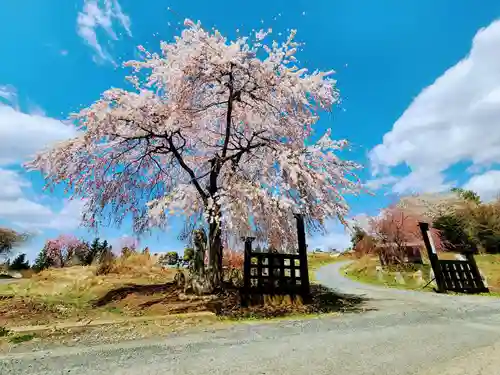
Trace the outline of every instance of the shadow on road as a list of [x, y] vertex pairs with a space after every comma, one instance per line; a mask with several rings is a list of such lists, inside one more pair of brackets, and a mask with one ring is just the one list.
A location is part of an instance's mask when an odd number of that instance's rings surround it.
[[366, 306], [367, 298], [361, 296], [339, 293], [320, 284], [311, 285], [311, 291], [313, 298], [312, 307], [314, 312], [323, 313], [341, 312], [342, 313], [357, 313], [375, 310], [374, 308], [367, 308]]
[[232, 292], [227, 292], [225, 296], [216, 301], [211, 304], [211, 308], [217, 315], [235, 319], [261, 319], [294, 316], [306, 314], [352, 313], [358, 313], [375, 310], [366, 306], [367, 299], [363, 297], [339, 293], [322, 285], [314, 284], [311, 288], [312, 302], [304, 305], [300, 300], [292, 300], [288, 297], [282, 296], [265, 296], [259, 299], [261, 303], [246, 307], [242, 307], [240, 303], [239, 294]]

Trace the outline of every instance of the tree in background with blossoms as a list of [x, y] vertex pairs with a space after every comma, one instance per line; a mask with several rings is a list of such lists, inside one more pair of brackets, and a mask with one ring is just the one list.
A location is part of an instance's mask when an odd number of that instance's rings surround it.
[[89, 250], [88, 244], [72, 235], [67, 235], [63, 234], [54, 239], [47, 241], [42, 251], [44, 252], [49, 264], [54, 267], [66, 267], [72, 262], [77, 259], [84, 259]]

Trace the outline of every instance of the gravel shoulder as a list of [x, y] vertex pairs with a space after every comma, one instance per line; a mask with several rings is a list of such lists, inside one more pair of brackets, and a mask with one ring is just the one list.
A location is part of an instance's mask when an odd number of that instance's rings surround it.
[[[491, 298], [447, 296], [372, 287], [345, 278], [338, 272], [345, 263], [324, 266], [316, 275], [317, 280], [341, 293], [362, 296], [373, 310], [362, 314], [347, 314], [340, 317], [328, 317], [291, 321], [281, 321], [270, 323], [238, 324], [223, 330], [205, 330], [182, 335], [173, 334], [153, 339], [90, 347], [57, 348], [29, 353], [19, 353], [0, 356], [0, 374], [5, 375], [17, 374], [52, 375], [64, 373], [93, 375], [162, 374], [272, 374], [348, 374], [352, 375], [377, 374], [476, 374], [478, 366], [499, 367], [500, 319], [499, 303]], [[467, 366], [467, 372], [450, 372]], [[484, 362], [477, 364], [476, 358]], [[486, 364], [486, 358], [493, 361]]]

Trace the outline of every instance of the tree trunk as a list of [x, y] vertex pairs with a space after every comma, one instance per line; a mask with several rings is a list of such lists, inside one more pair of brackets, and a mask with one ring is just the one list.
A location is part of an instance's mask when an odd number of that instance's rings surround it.
[[214, 222], [214, 223], [209, 224], [209, 232], [208, 236], [209, 252], [209, 265], [211, 277], [211, 281], [215, 290], [220, 289], [222, 285], [222, 235], [219, 223]]
[[[219, 211], [216, 207], [216, 215], [217, 219], [213, 223], [209, 223], [209, 227], [208, 236], [203, 238], [197, 247], [195, 238], [195, 265], [192, 269], [193, 272], [189, 281], [186, 285], [186, 290], [191, 289], [194, 293], [199, 295], [212, 294], [221, 290], [223, 278], [222, 275], [222, 233], [220, 228]], [[203, 255], [207, 250], [208, 260], [208, 267], [204, 270], [204, 257], [198, 260], [198, 256], [202, 256], [198, 247], [203, 247]], [[201, 265], [196, 265], [198, 261], [201, 262]]]

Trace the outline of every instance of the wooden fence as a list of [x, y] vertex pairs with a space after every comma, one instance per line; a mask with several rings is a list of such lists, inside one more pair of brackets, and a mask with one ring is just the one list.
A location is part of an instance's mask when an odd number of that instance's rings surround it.
[[421, 222], [419, 224], [432, 268], [434, 272], [437, 287], [436, 290], [439, 293], [445, 293], [449, 291], [474, 294], [481, 293], [488, 293], [489, 289], [484, 284], [480, 272], [473, 255], [476, 249], [464, 249], [463, 255], [465, 256], [465, 260], [439, 260], [435, 247], [432, 243], [432, 238], [429, 233], [429, 224]]
[[296, 215], [298, 240], [298, 250], [296, 254], [285, 254], [273, 252], [257, 252], [252, 250], [252, 244], [255, 238], [251, 237], [243, 238], [245, 245], [244, 268], [244, 285], [241, 291], [242, 298], [242, 302], [247, 305], [249, 301], [260, 301], [264, 295], [290, 295], [291, 297], [300, 296], [306, 303], [310, 298], [310, 285], [308, 271], [304, 221], [302, 215]]

